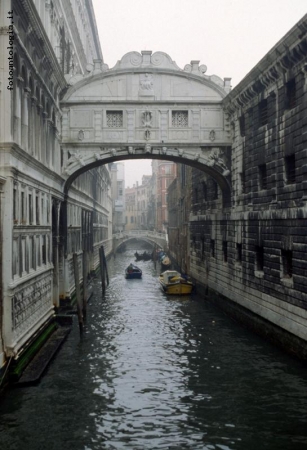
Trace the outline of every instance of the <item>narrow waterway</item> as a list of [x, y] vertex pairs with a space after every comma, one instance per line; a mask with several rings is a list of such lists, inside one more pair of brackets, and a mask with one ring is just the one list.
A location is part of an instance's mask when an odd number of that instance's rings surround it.
[[143, 270], [143, 280], [125, 280], [124, 275], [125, 266], [134, 261], [133, 254], [139, 247], [130, 249], [109, 262], [110, 283], [104, 300], [101, 295], [101, 286], [97, 280], [94, 287], [95, 292], [88, 306], [88, 314], [84, 336], [80, 339], [77, 319], [71, 333], [38, 386], [9, 390], [0, 400], [0, 450], [94, 450], [129, 449], [133, 450], [158, 449], [211, 449], [257, 450], [262, 449], [298, 450], [307, 448], [307, 375], [306, 366], [286, 355], [239, 325], [209, 303], [194, 295], [190, 297], [166, 297], [160, 290], [157, 278], [160, 270], [155, 270], [151, 261], [137, 263]]

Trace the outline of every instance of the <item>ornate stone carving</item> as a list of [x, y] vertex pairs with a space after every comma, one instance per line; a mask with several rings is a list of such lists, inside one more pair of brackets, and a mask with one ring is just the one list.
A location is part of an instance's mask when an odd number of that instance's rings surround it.
[[177, 128], [187, 128], [188, 126], [188, 111], [172, 111], [172, 127]]
[[225, 160], [226, 159], [226, 155], [224, 154], [223, 150], [219, 149], [212, 149], [208, 157], [208, 163], [207, 161], [208, 166], [212, 167], [216, 165], [217, 166], [218, 166], [223, 170], [223, 174], [226, 173], [229, 175], [230, 171]]
[[152, 112], [150, 111], [145, 111], [143, 112], [142, 113], [142, 124], [143, 126], [149, 128], [147, 127], [152, 127]]
[[215, 131], [213, 130], [211, 130], [209, 134], [209, 139], [213, 142], [215, 141], [216, 135]]
[[25, 331], [30, 328], [30, 325], [36, 323], [39, 319], [52, 305], [51, 295], [52, 289], [51, 282], [52, 282], [50, 274], [48, 275], [37, 279], [31, 283], [24, 285], [13, 294], [12, 301], [12, 330], [18, 332]]
[[194, 73], [200, 76], [204, 76], [207, 70], [207, 66], [205, 65], [203, 65], [199, 66], [199, 61], [191, 61], [191, 63], [184, 66], [184, 70], [185, 72]]
[[148, 130], [145, 130], [144, 136], [145, 140], [149, 140], [151, 137], [151, 131], [147, 129]]
[[140, 95], [153, 95], [153, 86], [154, 88], [153, 82], [153, 78], [151, 74], [145, 73], [144, 75], [140, 75], [140, 82], [139, 91]]
[[82, 130], [81, 129], [78, 133], [78, 140], [83, 141], [84, 139], [84, 131]]
[[121, 111], [107, 111], [106, 115], [107, 127], [110, 128], [122, 128], [123, 126], [123, 112]]

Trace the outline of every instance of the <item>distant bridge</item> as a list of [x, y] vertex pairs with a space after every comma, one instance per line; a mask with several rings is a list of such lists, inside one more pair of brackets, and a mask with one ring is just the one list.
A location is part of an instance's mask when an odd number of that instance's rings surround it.
[[132, 239], [136, 239], [145, 241], [153, 245], [157, 245], [163, 249], [166, 250], [168, 246], [168, 241], [166, 233], [159, 233], [154, 231], [146, 230], [132, 230], [130, 231], [125, 231], [113, 234], [113, 248], [115, 253], [120, 246]]

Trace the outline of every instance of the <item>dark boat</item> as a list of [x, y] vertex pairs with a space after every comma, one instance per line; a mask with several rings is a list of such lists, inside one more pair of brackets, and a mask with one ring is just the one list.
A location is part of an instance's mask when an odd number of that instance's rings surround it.
[[132, 263], [126, 268], [125, 273], [125, 278], [128, 279], [138, 279], [142, 278], [142, 270], [138, 267], [132, 264]]
[[152, 259], [152, 254], [150, 253], [146, 253], [148, 252], [144, 251], [143, 254], [139, 254], [138, 252], [135, 252], [134, 257], [135, 255], [136, 261], [138, 261], [142, 260], [147, 261]]

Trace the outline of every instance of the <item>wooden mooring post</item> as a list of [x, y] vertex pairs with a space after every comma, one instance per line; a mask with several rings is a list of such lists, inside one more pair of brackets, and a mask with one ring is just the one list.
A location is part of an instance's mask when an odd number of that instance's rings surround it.
[[154, 267], [156, 269], [157, 251], [157, 247], [158, 246], [154, 245], [153, 253], [153, 257]]
[[83, 261], [82, 259], [83, 265], [83, 306], [82, 310], [84, 319], [86, 317], [86, 313], [87, 297], [88, 293], [87, 292], [87, 286], [88, 266], [88, 256], [86, 251], [84, 249], [83, 252]]
[[108, 275], [107, 264], [105, 255], [104, 248], [102, 245], [99, 250], [100, 268], [101, 277], [102, 287], [102, 292], [103, 296], [105, 295], [106, 283], [107, 280], [107, 285], [109, 285], [109, 279]]
[[78, 257], [77, 253], [73, 253], [73, 261], [74, 273], [75, 285], [77, 304], [77, 309], [79, 325], [80, 334], [82, 334], [83, 330], [83, 320], [82, 307], [81, 296], [80, 283], [79, 274]]

